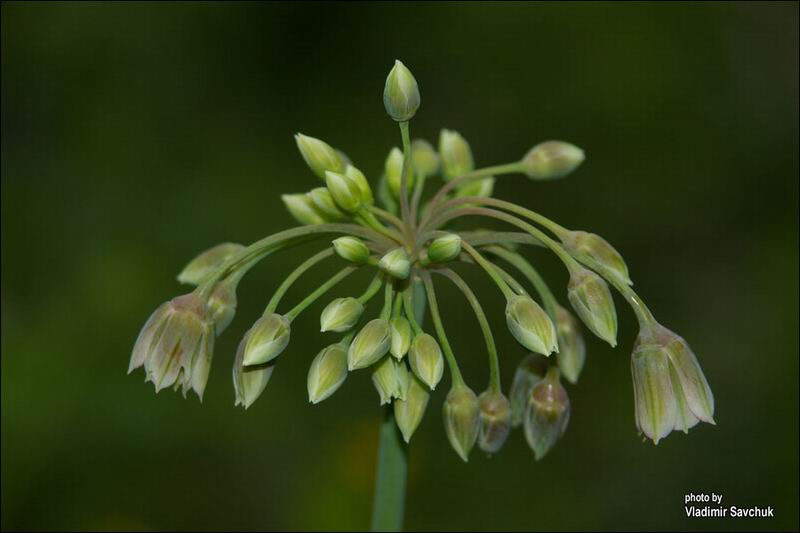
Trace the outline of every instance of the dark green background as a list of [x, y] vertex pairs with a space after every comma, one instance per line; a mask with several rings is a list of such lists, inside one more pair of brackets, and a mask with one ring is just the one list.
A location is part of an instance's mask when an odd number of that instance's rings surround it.
[[[570, 179], [549, 184], [504, 177], [496, 192], [569, 225], [603, 234], [625, 254], [638, 288], [661, 320], [692, 343], [716, 395], [718, 425], [672, 435], [656, 447], [636, 438], [629, 362], [636, 321], [620, 299], [620, 346], [615, 350], [588, 338], [589, 358], [581, 384], [569, 389], [574, 413], [565, 437], [548, 457], [537, 464], [518, 431], [495, 458], [476, 453], [463, 465], [445, 440], [440, 411], [448, 381], [438, 389], [412, 444], [407, 519], [408, 529], [682, 529], [798, 529], [798, 4], [500, 4], [20, 4], [3, 2], [2, 9], [2, 529], [364, 529], [368, 524], [380, 407], [366, 373], [357, 373], [334, 397], [312, 408], [304, 391], [307, 365], [329, 338], [317, 333], [319, 305], [295, 323], [294, 339], [264, 395], [247, 413], [235, 407], [229, 371], [235, 346], [287, 271], [314, 247], [275, 256], [254, 270], [241, 286], [238, 318], [220, 340], [205, 402], [152, 391], [140, 372], [126, 377], [129, 353], [140, 326], [158, 304], [182, 291], [173, 278], [192, 255], [223, 240], [247, 243], [293, 224], [278, 196], [320, 185], [297, 154], [291, 134], [301, 131], [340, 146], [374, 180], [399, 134], [381, 106], [383, 81], [396, 56], [412, 69], [421, 87], [422, 107], [412, 125], [412, 136], [436, 140], [440, 126], [457, 129], [470, 141], [479, 165], [513, 161], [539, 140], [565, 139], [586, 148], [588, 160]], [[473, 319], [455, 291], [443, 285], [444, 314], [466, 377], [478, 392], [486, 385], [485, 358]], [[725, 505], [773, 505], [773, 520], [694, 520], [684, 517], [685, 492], [723, 493]], [[480, 273], [465, 269], [496, 323], [505, 386], [522, 354], [503, 325], [501, 298]], [[562, 268], [546, 253], [531, 254], [556, 288], [567, 282]], [[324, 275], [321, 268], [288, 297], [298, 299]], [[368, 279], [363, 275], [338, 293], [356, 292]]]

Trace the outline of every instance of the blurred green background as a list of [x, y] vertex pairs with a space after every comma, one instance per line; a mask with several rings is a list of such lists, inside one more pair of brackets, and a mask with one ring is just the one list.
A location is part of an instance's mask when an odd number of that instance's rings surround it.
[[[589, 159], [571, 178], [550, 184], [505, 177], [495, 191], [566, 224], [606, 235], [626, 257], [639, 289], [662, 322], [687, 338], [697, 353], [717, 398], [717, 424], [670, 436], [656, 447], [636, 438], [629, 362], [636, 320], [619, 299], [621, 329], [616, 351], [591, 337], [588, 362], [579, 386], [569, 388], [574, 412], [564, 440], [538, 464], [518, 431], [494, 458], [475, 452], [467, 465], [459, 460], [444, 436], [440, 411], [447, 383], [437, 390], [412, 444], [407, 529], [798, 530], [798, 4], [411, 3], [325, 4], [100, 4], [2, 3], [2, 529], [362, 529], [368, 526], [380, 409], [367, 373], [354, 374], [336, 395], [314, 408], [307, 403], [305, 377], [310, 358], [331, 339], [317, 333], [319, 305], [296, 322], [294, 339], [264, 395], [247, 413], [233, 406], [230, 366], [236, 345], [282, 278], [313, 246], [274, 256], [252, 271], [240, 287], [238, 318], [219, 341], [205, 402], [164, 391], [157, 397], [140, 372], [126, 376], [130, 348], [145, 319], [159, 303], [183, 291], [173, 278], [192, 255], [223, 240], [247, 243], [293, 224], [278, 195], [319, 186], [296, 152], [291, 134], [301, 131], [340, 146], [373, 179], [400, 135], [380, 102], [385, 77], [396, 56], [410, 66], [420, 84], [423, 102], [411, 135], [436, 141], [440, 127], [456, 128], [470, 141], [479, 165], [515, 160], [536, 142], [554, 137], [585, 147]], [[445, 319], [469, 384], [480, 392], [488, 379], [475, 321], [455, 291], [442, 284]], [[682, 506], [685, 492], [723, 493], [726, 505], [775, 507], [772, 520], [687, 520]], [[495, 319], [506, 387], [522, 353], [503, 326], [501, 298], [483, 275], [463, 268]], [[547, 253], [531, 253], [554, 287], [566, 283], [564, 271]], [[288, 297], [297, 300], [326, 274], [320, 268]], [[336, 293], [356, 292], [369, 279], [362, 274]]]

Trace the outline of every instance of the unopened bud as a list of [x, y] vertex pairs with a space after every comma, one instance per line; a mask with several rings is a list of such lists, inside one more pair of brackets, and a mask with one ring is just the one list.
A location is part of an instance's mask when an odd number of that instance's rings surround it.
[[[385, 160], [384, 173], [387, 185], [394, 197], [399, 197], [401, 191], [404, 160], [404, 153], [398, 148], [394, 146]], [[407, 181], [407, 186], [409, 190], [413, 187], [414, 181], [414, 173], [410, 171]]]
[[358, 238], [349, 236], [343, 236], [332, 241], [335, 251], [341, 258], [354, 263], [365, 263], [369, 258], [370, 252], [366, 244]]
[[403, 363], [398, 363], [393, 357], [384, 357], [379, 363], [375, 365], [375, 369], [372, 374], [372, 381], [380, 397], [380, 405], [391, 403], [392, 399], [400, 395], [401, 385], [398, 375], [397, 367]]
[[434, 263], [442, 263], [451, 261], [459, 257], [461, 253], [462, 243], [461, 236], [451, 233], [437, 238], [432, 241], [428, 247], [427, 252], [427, 256], [430, 261]]
[[236, 291], [239, 279], [236, 277], [231, 277], [218, 283], [215, 287], [207, 303], [207, 312], [209, 318], [214, 325], [216, 336], [219, 336], [226, 329], [233, 319], [235, 315], [237, 304], [237, 298]]
[[326, 332], [330, 331], [337, 332], [343, 332], [348, 330], [355, 326], [364, 310], [364, 306], [356, 298], [350, 297], [342, 297], [334, 300], [329, 303], [322, 312], [320, 316], [320, 332]]
[[564, 247], [572, 254], [579, 258], [585, 256], [593, 260], [606, 268], [618, 276], [620, 280], [629, 285], [632, 284], [627, 266], [621, 255], [613, 246], [600, 236], [595, 234], [582, 231], [570, 231], [567, 236], [563, 240]]
[[558, 350], [557, 337], [554, 325], [546, 313], [536, 302], [526, 295], [515, 295], [508, 298], [505, 313], [508, 327], [515, 339], [526, 348], [534, 352], [546, 355]]
[[558, 372], [555, 367], [551, 367], [546, 378], [535, 385], [532, 391], [524, 420], [524, 427], [526, 439], [534, 453], [536, 460], [541, 459], [555, 444], [565, 431], [569, 420], [570, 412], [570, 403], [566, 391], [558, 379]]
[[379, 262], [379, 268], [388, 274], [398, 279], [405, 279], [409, 276], [411, 264], [408, 256], [406, 252], [403, 248], [395, 248], [384, 255]]
[[422, 176], [433, 176], [438, 172], [440, 163], [439, 157], [432, 145], [427, 141], [421, 139], [413, 140], [411, 145], [412, 157], [412, 161], [415, 174]]
[[445, 431], [451, 445], [462, 459], [466, 462], [470, 452], [477, 439], [480, 428], [479, 403], [475, 394], [467, 385], [459, 384], [453, 386], [446, 398], [443, 409]]
[[264, 364], [276, 358], [288, 345], [290, 338], [290, 322], [283, 316], [275, 313], [271, 313], [260, 318], [256, 321], [248, 333], [248, 339], [245, 346], [243, 362], [245, 366]]
[[405, 394], [405, 398], [395, 400], [393, 404], [395, 420], [401, 432], [406, 443], [410, 442], [411, 437], [419, 425], [424, 415], [429, 399], [429, 393], [426, 387], [414, 376], [410, 375], [408, 379], [408, 385]]
[[245, 246], [234, 243], [223, 243], [204, 251], [189, 262], [180, 273], [177, 278], [179, 282], [184, 284], [199, 285], [213, 274], [229, 259], [244, 250]]
[[341, 173], [328, 171], [325, 174], [326, 185], [337, 205], [343, 210], [349, 213], [354, 213], [360, 210], [362, 206], [362, 195], [358, 186], [352, 179]]
[[363, 204], [372, 205], [374, 202], [374, 198], [373, 193], [368, 181], [363, 173], [359, 169], [349, 163], [345, 170], [345, 175], [355, 183], [361, 194], [361, 199]]
[[525, 174], [532, 179], [545, 180], [561, 178], [571, 173], [582, 163], [585, 157], [583, 150], [574, 145], [559, 141], [547, 141], [536, 145], [525, 155], [521, 162], [523, 166]]
[[559, 306], [556, 311], [556, 328], [558, 336], [559, 351], [557, 359], [559, 368], [562, 374], [569, 382], [576, 384], [585, 363], [586, 351], [585, 342], [582, 334], [580, 330], [580, 324], [574, 316], [564, 308]]
[[310, 197], [306, 194], [299, 193], [295, 194], [283, 194], [281, 198], [290, 214], [301, 224], [308, 225], [322, 224], [326, 222], [323, 213], [317, 209]]
[[324, 180], [326, 171], [341, 172], [344, 170], [344, 164], [338, 152], [324, 141], [298, 133], [295, 137], [296, 144], [303, 158], [312, 171], [319, 177]]
[[308, 195], [315, 207], [319, 211], [329, 220], [340, 220], [345, 217], [345, 214], [339, 209], [330, 192], [326, 187], [318, 187], [310, 191]]
[[373, 319], [365, 325], [357, 335], [350, 346], [348, 353], [348, 370], [365, 368], [375, 363], [388, 352], [390, 345], [390, 329], [388, 321], [384, 319]]
[[409, 121], [414, 116], [420, 105], [420, 95], [417, 83], [411, 71], [401, 62], [397, 59], [386, 80], [383, 98], [385, 108], [390, 117], [396, 121], [401, 122]]
[[468, 143], [458, 132], [446, 129], [442, 129], [440, 133], [439, 144], [439, 152], [441, 159], [443, 177], [447, 181], [461, 177], [470, 172], [474, 169], [474, 163], [471, 149]]
[[246, 410], [261, 395], [269, 381], [275, 367], [275, 362], [260, 365], [250, 366], [244, 366], [243, 361], [245, 349], [248, 341], [250, 332], [248, 332], [239, 343], [233, 365], [233, 380], [235, 395], [235, 405], [242, 405]]
[[470, 181], [457, 189], [455, 196], [460, 198], [463, 197], [492, 197], [495, 181], [495, 177], [488, 177], [478, 180]]
[[616, 346], [617, 322], [617, 316], [613, 300], [606, 282], [595, 273], [587, 269], [581, 269], [571, 274], [568, 286], [568, 298], [573, 308], [586, 326], [596, 335], [607, 342], [612, 346]]
[[320, 351], [311, 363], [307, 379], [307, 385], [309, 400], [312, 404], [316, 404], [330, 397], [344, 382], [347, 376], [347, 349], [340, 344], [333, 344]]
[[535, 385], [545, 377], [549, 366], [549, 363], [547, 358], [539, 354], [530, 353], [519, 364], [515, 372], [510, 392], [510, 400], [512, 416], [511, 421], [512, 427], [516, 427], [522, 424], [529, 400], [531, 391]]
[[395, 317], [390, 321], [391, 333], [391, 340], [390, 351], [393, 356], [399, 360], [403, 358], [409, 350], [412, 339], [412, 333], [409, 321], [404, 317]]
[[444, 362], [440, 346], [432, 336], [425, 333], [415, 336], [409, 350], [409, 362], [412, 370], [416, 376], [433, 391], [442, 378], [444, 367]]
[[496, 453], [502, 448], [511, 430], [511, 409], [509, 401], [501, 392], [488, 390], [479, 395], [480, 419], [480, 428], [478, 440], [479, 448], [488, 453]]

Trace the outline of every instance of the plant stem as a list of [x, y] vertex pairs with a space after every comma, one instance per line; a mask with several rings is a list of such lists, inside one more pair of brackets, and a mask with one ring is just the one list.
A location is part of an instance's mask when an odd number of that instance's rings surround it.
[[385, 416], [380, 428], [379, 437], [377, 469], [373, 503], [373, 511], [371, 525], [371, 531], [398, 531], [402, 529], [403, 521], [406, 485], [408, 454], [407, 446], [404, 442], [395, 421], [392, 406], [388, 404], [385, 411]]

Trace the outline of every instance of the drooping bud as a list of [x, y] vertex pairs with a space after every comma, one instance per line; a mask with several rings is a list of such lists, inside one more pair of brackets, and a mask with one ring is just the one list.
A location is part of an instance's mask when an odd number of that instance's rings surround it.
[[570, 231], [567, 236], [563, 239], [563, 245], [568, 251], [579, 259], [583, 256], [588, 257], [606, 268], [618, 276], [620, 280], [629, 285], [632, 284], [627, 266], [620, 253], [609, 243], [601, 237], [595, 234], [582, 231]]
[[496, 453], [501, 449], [507, 439], [511, 429], [511, 409], [509, 401], [500, 391], [487, 390], [479, 396], [480, 418], [480, 428], [478, 440], [479, 448], [488, 453]]
[[410, 442], [411, 437], [419, 425], [424, 415], [429, 399], [429, 391], [413, 374], [409, 376], [408, 383], [404, 399], [398, 399], [393, 402], [395, 420], [401, 432], [406, 443]]
[[569, 382], [576, 384], [585, 362], [586, 350], [584, 339], [580, 329], [580, 325], [576, 318], [567, 310], [560, 306], [556, 309], [556, 328], [558, 336], [559, 350], [557, 359], [559, 368], [562, 374]]
[[474, 162], [470, 146], [466, 140], [457, 132], [452, 130], [442, 129], [440, 133], [439, 144], [439, 152], [441, 159], [443, 177], [447, 181], [460, 177], [474, 170]]
[[368, 181], [363, 173], [359, 169], [349, 163], [345, 170], [345, 175], [355, 183], [361, 194], [361, 200], [363, 204], [370, 205], [374, 204], [374, 198], [373, 193]]
[[421, 176], [433, 176], [438, 172], [440, 163], [439, 157], [432, 145], [428, 141], [421, 139], [416, 139], [411, 143], [412, 158], [412, 162], [415, 174]]
[[326, 185], [337, 205], [343, 210], [350, 213], [354, 213], [360, 210], [362, 206], [362, 193], [358, 186], [352, 179], [341, 173], [328, 171], [325, 174]]
[[545, 377], [549, 366], [548, 359], [543, 356], [538, 354], [530, 353], [521, 361], [515, 372], [510, 392], [510, 400], [512, 417], [511, 419], [512, 427], [516, 427], [522, 424], [527, 407], [531, 391], [535, 385]]
[[296, 144], [303, 158], [312, 171], [319, 177], [324, 180], [326, 171], [341, 172], [344, 170], [344, 164], [338, 152], [322, 140], [311, 137], [298, 133], [295, 137]]
[[329, 346], [320, 351], [311, 363], [307, 379], [307, 385], [309, 400], [312, 404], [316, 404], [330, 397], [344, 382], [347, 376], [347, 349], [340, 342]]
[[558, 370], [552, 366], [546, 378], [535, 385], [532, 391], [524, 420], [524, 427], [526, 439], [534, 453], [536, 460], [541, 459], [555, 444], [565, 431], [570, 417], [570, 403], [566, 391], [558, 379]]
[[281, 198], [290, 214], [301, 224], [307, 225], [324, 224], [326, 220], [323, 213], [317, 209], [310, 197], [306, 194], [299, 193], [295, 194], [283, 194]]
[[400, 316], [394, 318], [390, 321], [391, 337], [390, 351], [393, 356], [399, 360], [403, 358], [409, 350], [412, 339], [412, 333], [410, 323], [405, 317]]
[[680, 430], [686, 432], [700, 421], [714, 424], [714, 398], [707, 381], [694, 353], [683, 338], [659, 324], [655, 323], [640, 331], [634, 347], [631, 363], [634, 389], [636, 419], [638, 430], [656, 444], [673, 430]]
[[458, 188], [456, 191], [455, 196], [459, 198], [464, 197], [492, 197], [495, 181], [495, 177], [488, 177], [479, 180], [471, 181]]
[[384, 357], [380, 362], [375, 365], [375, 369], [372, 374], [372, 381], [380, 397], [380, 404], [383, 405], [392, 401], [392, 399], [400, 395], [400, 382], [398, 379], [398, 373], [397, 368], [399, 364], [393, 357]]
[[204, 251], [189, 262], [180, 273], [177, 278], [179, 282], [184, 284], [199, 285], [218, 270], [227, 260], [243, 251], [245, 246], [234, 243], [223, 243]]
[[243, 361], [245, 348], [249, 338], [250, 331], [248, 331], [239, 344], [236, 353], [233, 366], [233, 380], [235, 395], [235, 406], [240, 405], [246, 409], [260, 396], [268, 383], [274, 370], [276, 362], [274, 361], [265, 364], [250, 366], [244, 366]]
[[451, 445], [462, 459], [467, 463], [469, 454], [477, 439], [480, 428], [479, 403], [475, 394], [468, 386], [461, 384], [456, 384], [448, 393], [443, 409], [445, 431]]
[[412, 370], [416, 376], [433, 391], [442, 378], [444, 367], [444, 361], [440, 347], [437, 341], [429, 334], [423, 333], [414, 337], [409, 350], [409, 362]]
[[546, 355], [558, 350], [557, 337], [554, 325], [543, 309], [527, 295], [515, 295], [508, 298], [505, 313], [509, 329], [516, 340], [526, 348], [534, 352]]
[[[387, 185], [394, 197], [399, 197], [401, 189], [404, 160], [404, 153], [398, 148], [394, 146], [385, 160], [384, 173]], [[407, 186], [410, 191], [414, 184], [414, 174], [412, 171], [407, 178]]]
[[344, 297], [335, 299], [329, 303], [321, 313], [320, 320], [321, 332], [343, 332], [348, 330], [355, 326], [364, 310], [364, 306], [356, 298], [350, 297]]
[[323, 214], [326, 219], [331, 221], [344, 219], [345, 215], [339, 208], [333, 198], [329, 190], [325, 187], [319, 187], [311, 190], [308, 195], [316, 209]]
[[403, 248], [395, 248], [384, 255], [379, 262], [379, 268], [388, 274], [398, 279], [405, 279], [409, 276], [411, 264], [408, 256], [406, 252]]
[[586, 326], [597, 336], [612, 346], [616, 346], [617, 318], [615, 307], [610, 291], [605, 281], [593, 272], [587, 269], [581, 269], [572, 273], [568, 285], [568, 298], [573, 308]]
[[576, 169], [583, 161], [585, 157], [583, 150], [574, 145], [559, 141], [547, 141], [536, 145], [525, 155], [521, 162], [523, 166], [525, 174], [532, 179], [541, 180], [557, 179], [566, 176]]
[[417, 83], [411, 71], [400, 61], [396, 59], [395, 63], [386, 80], [383, 98], [385, 108], [390, 117], [394, 120], [400, 122], [408, 121], [414, 116], [420, 105], [420, 95]]
[[332, 241], [335, 251], [341, 258], [354, 263], [365, 263], [369, 258], [370, 253], [368, 248], [365, 243], [356, 237], [348, 236], [343, 236]]
[[243, 362], [245, 366], [257, 365], [267, 363], [277, 357], [288, 345], [290, 338], [290, 323], [284, 316], [274, 313], [263, 316], [256, 321], [248, 333], [248, 339], [245, 346]]
[[434, 239], [427, 248], [427, 256], [430, 261], [434, 263], [442, 263], [451, 261], [459, 257], [461, 253], [462, 238], [458, 234], [452, 233]]
[[235, 315], [237, 304], [237, 298], [236, 291], [239, 279], [233, 276], [217, 283], [207, 303], [207, 313], [209, 318], [214, 325], [216, 336], [219, 336], [226, 329], [233, 319]]
[[353, 370], [367, 367], [375, 363], [388, 352], [390, 345], [390, 329], [388, 321], [384, 319], [373, 319], [365, 325], [357, 335], [350, 346], [348, 353], [348, 370]]

